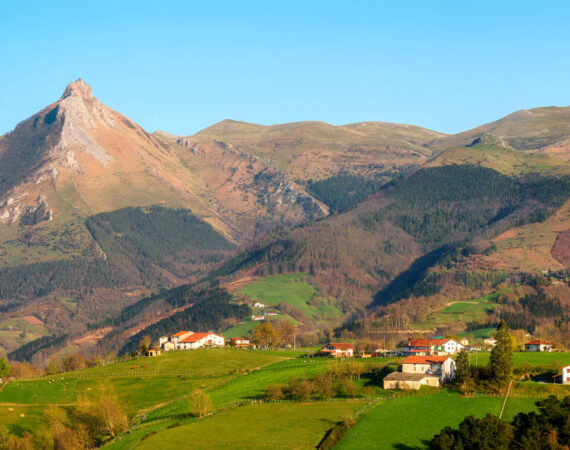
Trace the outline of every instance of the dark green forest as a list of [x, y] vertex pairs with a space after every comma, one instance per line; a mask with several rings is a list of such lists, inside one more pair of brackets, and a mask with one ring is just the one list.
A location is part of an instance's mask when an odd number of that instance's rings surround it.
[[217, 288], [198, 292], [184, 294], [173, 300], [177, 306], [183, 301], [193, 305], [188, 308], [156, 323], [129, 338], [121, 350], [121, 354], [132, 352], [137, 349], [139, 343], [143, 336], [149, 336], [153, 342], [157, 342], [159, 337], [170, 334], [174, 331], [187, 330], [198, 332], [203, 332], [215, 330], [219, 332], [224, 320], [232, 318], [239, 321], [247, 318], [252, 314], [249, 305], [232, 303], [232, 296], [225, 290]]
[[345, 176], [339, 175], [323, 180], [307, 184], [310, 192], [329, 207], [331, 213], [341, 213], [363, 200], [370, 195], [376, 192], [381, 188], [382, 184], [378, 181], [356, 176]]
[[209, 225], [186, 210], [154, 206], [149, 208], [127, 208], [112, 212], [95, 215], [86, 220], [86, 224], [93, 237], [105, 253], [106, 259], [79, 258], [12, 267], [0, 270], [0, 298], [10, 298], [26, 296], [43, 296], [57, 289], [72, 291], [99, 287], [110, 288], [141, 285], [152, 287], [171, 284], [159, 268], [164, 269], [180, 277], [202, 276], [217, 263], [231, 254], [235, 247]]
[[393, 199], [393, 204], [381, 209], [361, 216], [362, 226], [370, 230], [379, 222], [390, 221], [414, 237], [425, 246], [426, 250], [432, 250], [443, 244], [467, 240], [484, 231], [495, 234], [510, 227], [545, 220], [570, 197], [570, 178], [540, 178], [529, 176], [516, 180], [487, 168], [465, 165], [459, 166], [450, 166], [422, 169], [400, 182], [391, 183], [386, 196]]

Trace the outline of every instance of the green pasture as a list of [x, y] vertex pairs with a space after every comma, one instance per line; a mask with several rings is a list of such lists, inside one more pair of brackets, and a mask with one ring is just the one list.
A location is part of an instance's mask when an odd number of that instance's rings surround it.
[[304, 280], [311, 274], [305, 273], [295, 273], [293, 274], [284, 274], [262, 278], [251, 283], [247, 286], [241, 289], [240, 293], [247, 296], [256, 301], [259, 301], [268, 306], [275, 306], [282, 302], [290, 304], [303, 312], [307, 317], [318, 320], [327, 320], [337, 318], [343, 315], [342, 311], [332, 304], [330, 300], [316, 297], [317, 291], [316, 287]]
[[[563, 366], [570, 365], [570, 352], [513, 352], [513, 363], [515, 368], [520, 366], [522, 364], [528, 364], [532, 366], [543, 366], [546, 368], [559, 368]], [[473, 365], [484, 366], [489, 364], [490, 352], [469, 353], [470, 363]]]
[[[440, 430], [447, 425], [455, 427], [468, 415], [473, 415], [481, 417], [488, 413], [499, 415], [502, 405], [503, 399], [499, 397], [492, 398], [488, 397], [466, 398], [455, 392], [442, 391], [437, 393], [409, 396], [404, 396], [378, 402], [347, 434], [337, 447], [343, 449], [406, 449], [427, 448], [427, 442]], [[534, 409], [534, 400], [528, 399], [508, 399], [503, 418], [509, 420], [520, 411], [530, 411]]]
[[314, 448], [323, 438], [327, 430], [333, 427], [336, 422], [352, 415], [355, 409], [363, 406], [362, 402], [354, 401], [341, 401], [337, 402], [285, 403], [249, 405], [224, 411], [209, 417], [184, 425], [165, 430], [139, 442], [136, 448], [147, 449], [159, 448], [164, 449], [192, 448], [196, 449], [229, 448], [257, 448], [262, 447], [306, 449]]
[[475, 340], [483, 340], [492, 337], [496, 331], [496, 328], [482, 328], [480, 329], [472, 330], [463, 332], [459, 334], [459, 336], [464, 337], [472, 335]]
[[25, 432], [31, 432], [40, 426], [43, 422], [43, 414], [46, 407], [40, 406], [5, 405], [3, 403], [0, 407], [0, 424], [6, 426], [10, 432], [17, 435], [21, 435]]
[[258, 323], [258, 321], [248, 320], [231, 327], [225, 330], [222, 335], [227, 339], [234, 337], [244, 337], [248, 334], [255, 328]]

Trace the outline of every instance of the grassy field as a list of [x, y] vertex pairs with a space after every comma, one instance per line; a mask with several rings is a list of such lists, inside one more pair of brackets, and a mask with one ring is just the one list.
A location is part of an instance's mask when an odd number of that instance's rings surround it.
[[159, 447], [163, 449], [190, 448], [202, 449], [221, 448], [256, 448], [262, 447], [277, 448], [314, 448], [322, 439], [327, 430], [342, 418], [351, 416], [354, 410], [362, 406], [362, 402], [339, 401], [339, 402], [292, 403], [250, 405], [221, 412], [213, 416], [185, 425], [169, 429], [141, 441], [137, 448], [152, 449]]
[[302, 311], [307, 317], [316, 320], [324, 320], [333, 319], [341, 317], [343, 313], [327, 299], [320, 298], [316, 297], [317, 291], [316, 287], [306, 281], [310, 274], [306, 273], [295, 273], [293, 274], [284, 274], [262, 278], [253, 282], [247, 286], [241, 289], [240, 293], [247, 296], [256, 301], [260, 301], [267, 306], [277, 306], [280, 302], [288, 303]]
[[234, 337], [244, 337], [253, 330], [258, 323], [257, 321], [249, 320], [238, 324], [225, 330], [222, 334], [227, 339]]
[[[458, 393], [443, 391], [438, 393], [402, 397], [381, 401], [352, 428], [337, 447], [343, 449], [373, 449], [406, 449], [427, 448], [426, 443], [440, 430], [447, 425], [455, 427], [468, 415], [483, 416], [487, 413], [499, 414], [504, 399], [487, 397], [469, 398], [461, 397]], [[534, 409], [534, 400], [526, 399], [510, 399], [507, 403], [503, 418], [509, 420], [520, 411], [530, 411]]]
[[[570, 364], [570, 352], [515, 352], [513, 355], [513, 363], [516, 368], [522, 364], [529, 364], [533, 366], [562, 367]], [[469, 354], [471, 364], [473, 365], [486, 366], [489, 362], [490, 352], [478, 352]]]
[[473, 300], [457, 301], [453, 302], [444, 308], [433, 313], [425, 320], [414, 325], [416, 329], [432, 328], [452, 323], [482, 322], [493, 310], [497, 298], [503, 291], [494, 293]]

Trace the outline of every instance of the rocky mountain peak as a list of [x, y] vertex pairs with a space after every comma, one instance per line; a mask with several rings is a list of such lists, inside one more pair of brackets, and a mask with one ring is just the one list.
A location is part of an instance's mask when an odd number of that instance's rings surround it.
[[75, 81], [70, 83], [66, 88], [61, 98], [64, 99], [70, 96], [76, 96], [81, 97], [87, 99], [92, 99], [93, 97], [92, 89], [83, 79], [79, 78], [79, 79]]

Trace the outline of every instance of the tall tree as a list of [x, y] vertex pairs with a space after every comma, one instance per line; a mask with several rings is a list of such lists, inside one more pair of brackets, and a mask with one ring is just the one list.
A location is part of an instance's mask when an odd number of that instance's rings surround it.
[[456, 361], [456, 366], [455, 379], [458, 384], [464, 383], [471, 377], [471, 373], [468, 353], [463, 349], [459, 354]]
[[0, 378], [4, 378], [10, 375], [11, 368], [7, 361], [3, 358], [0, 358]]
[[265, 322], [260, 322], [256, 327], [253, 332], [254, 342], [258, 345], [262, 347], [272, 347], [278, 344], [279, 340], [277, 332], [271, 323]]
[[490, 361], [490, 371], [492, 380], [496, 383], [497, 386], [504, 386], [511, 380], [513, 371], [512, 352], [512, 342], [508, 327], [505, 321], [501, 320], [496, 333], [496, 345], [491, 352]]

